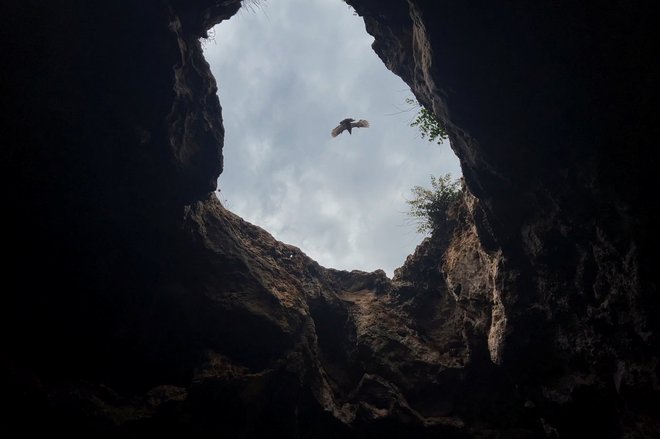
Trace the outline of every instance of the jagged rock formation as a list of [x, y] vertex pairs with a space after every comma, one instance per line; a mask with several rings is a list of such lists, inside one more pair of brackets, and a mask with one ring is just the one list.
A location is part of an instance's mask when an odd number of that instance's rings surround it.
[[656, 15], [621, 3], [595, 9], [574, 2], [489, 4], [485, 2], [451, 4], [422, 0], [350, 1], [376, 39], [373, 47], [387, 66], [410, 84], [419, 100], [442, 118], [464, 169], [467, 191], [443, 228], [424, 241], [390, 281], [383, 273], [342, 272], [322, 267], [297, 250], [225, 210], [211, 193], [222, 167], [223, 128], [216, 86], [197, 41], [210, 26], [232, 16], [240, 6], [239, 0], [82, 3], [63, 0], [47, 4], [11, 3], [2, 32], [6, 50], [4, 113], [7, 251], [2, 368], [8, 405], [4, 427], [33, 431], [105, 431], [138, 434], [203, 432], [235, 437], [655, 437], [660, 427], [656, 260], [657, 238], [655, 205], [643, 191], [657, 187], [655, 141], [658, 137]]
[[[652, 31], [655, 15], [620, 4], [604, 10], [565, 2], [534, 6], [518, 1], [504, 7], [483, 2], [452, 5], [426, 1], [388, 2], [393, 8], [385, 14], [381, 3], [352, 1], [376, 39], [374, 48], [386, 65], [410, 84], [418, 98], [444, 120], [470, 190], [479, 200], [473, 215], [480, 242], [492, 257], [478, 257], [492, 275], [492, 320], [487, 339], [491, 360], [515, 376], [521, 392], [541, 413], [546, 434], [615, 436], [658, 432], [657, 418], [649, 423], [649, 414], [658, 408], [658, 327], [653, 317], [658, 308], [657, 283], [652, 274], [657, 243], [656, 212], [641, 195], [645, 188], [658, 186], [648, 158], [656, 158], [657, 112], [644, 90], [652, 89], [657, 66], [650, 67], [643, 51], [659, 44]], [[451, 289], [453, 265], [445, 262], [446, 276]]]

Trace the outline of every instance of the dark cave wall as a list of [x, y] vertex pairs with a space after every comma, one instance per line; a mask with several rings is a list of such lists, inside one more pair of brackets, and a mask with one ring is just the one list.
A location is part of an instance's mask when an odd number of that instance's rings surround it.
[[[491, 359], [522, 379], [520, 386], [528, 386], [530, 399], [548, 409], [546, 421], [555, 424], [559, 434], [587, 434], [587, 428], [600, 428], [600, 434], [616, 436], [637, 428], [658, 405], [658, 359], [657, 282], [652, 272], [657, 260], [656, 208], [643, 193], [658, 185], [656, 172], [658, 121], [656, 85], [658, 65], [648, 57], [658, 49], [659, 40], [654, 30], [658, 15], [642, 6], [615, 1], [607, 6], [573, 2], [490, 4], [486, 2], [435, 2], [423, 1], [389, 2], [397, 13], [383, 14], [381, 2], [359, 1], [350, 2], [364, 18], [369, 32], [375, 37], [374, 48], [386, 65], [410, 85], [420, 101], [433, 110], [446, 125], [456, 153], [460, 159], [468, 188], [479, 200], [475, 219], [484, 248], [503, 253], [495, 282], [501, 294], [504, 325], [497, 346], [491, 346]], [[636, 417], [630, 411], [649, 403]]]
[[197, 41], [210, 26], [234, 15], [240, 1], [124, 1], [95, 4], [71, 1], [11, 3], [2, 32], [9, 67], [3, 70], [4, 178], [7, 184], [6, 243], [7, 255], [2, 370], [10, 403], [9, 424], [28, 430], [142, 433], [165, 432], [212, 432], [241, 437], [285, 436], [298, 437], [652, 437], [658, 432], [659, 393], [655, 205], [645, 192], [656, 187], [658, 120], [655, 15], [644, 7], [616, 1], [608, 5], [515, 2], [351, 1], [375, 39], [374, 50], [446, 124], [469, 190], [444, 229], [424, 242], [390, 281], [381, 273], [344, 272], [323, 268], [300, 252], [226, 211], [211, 193], [222, 164], [223, 127], [215, 83]]
[[[197, 41], [202, 24], [191, 25], [194, 18], [209, 8], [209, 3], [196, 1], [194, 13], [185, 16], [176, 3], [119, 1], [102, 5], [73, 1], [51, 3], [27, 2], [13, 4], [2, 32], [11, 66], [2, 73], [7, 88], [3, 104], [5, 143], [3, 164], [12, 214], [8, 216], [8, 292], [7, 345], [23, 359], [11, 367], [29, 375], [32, 368], [40, 369], [38, 373], [76, 376], [136, 368], [120, 358], [119, 351], [147, 352], [137, 333], [150, 332], [149, 313], [155, 326], [168, 326], [162, 320], [177, 319], [166, 300], [157, 299], [181, 274], [173, 274], [182, 263], [183, 245], [177, 231], [184, 205], [209, 196], [222, 169], [221, 147], [224, 135], [216, 87]], [[224, 16], [230, 16], [238, 9], [238, 2], [225, 2]], [[43, 365], [39, 360], [42, 356], [50, 359]], [[184, 15], [189, 27], [182, 28]], [[10, 328], [21, 328], [18, 335]]]

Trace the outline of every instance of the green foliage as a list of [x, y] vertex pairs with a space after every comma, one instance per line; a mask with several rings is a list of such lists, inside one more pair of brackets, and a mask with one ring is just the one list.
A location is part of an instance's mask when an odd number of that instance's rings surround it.
[[410, 207], [408, 215], [414, 219], [416, 224], [416, 228], [419, 233], [430, 233], [442, 226], [447, 222], [447, 214], [450, 208], [457, 204], [460, 197], [461, 188], [460, 180], [452, 180], [450, 173], [443, 176], [437, 177], [431, 176], [431, 190], [420, 186], [414, 186], [411, 191], [415, 197], [411, 200], [405, 200]]
[[410, 126], [419, 128], [422, 138], [426, 138], [430, 142], [438, 141], [436, 142], [440, 144], [449, 137], [438, 119], [428, 110], [422, 106], [415, 100], [411, 98], [406, 98], [405, 101], [414, 108], [419, 108], [419, 111], [413, 122], [411, 122]]

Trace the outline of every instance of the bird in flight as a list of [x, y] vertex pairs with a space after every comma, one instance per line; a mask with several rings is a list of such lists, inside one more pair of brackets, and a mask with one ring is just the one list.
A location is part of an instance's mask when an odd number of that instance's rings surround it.
[[362, 119], [356, 122], [351, 118], [347, 118], [342, 120], [337, 127], [333, 129], [331, 133], [332, 137], [336, 137], [341, 133], [346, 130], [348, 130], [349, 134], [352, 134], [352, 128], [357, 128], [368, 127], [370, 126], [367, 120]]

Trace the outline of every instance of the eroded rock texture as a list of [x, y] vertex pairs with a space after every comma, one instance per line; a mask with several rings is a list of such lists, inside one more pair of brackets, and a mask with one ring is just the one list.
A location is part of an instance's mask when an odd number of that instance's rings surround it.
[[631, 437], [656, 437], [660, 428], [656, 260], [657, 238], [654, 197], [644, 193], [657, 187], [656, 167], [658, 47], [655, 16], [640, 5], [512, 2], [350, 1], [375, 37], [374, 48], [387, 66], [409, 83], [418, 98], [444, 121], [465, 174], [466, 191], [444, 226], [421, 244], [390, 281], [383, 273], [343, 272], [322, 267], [302, 253], [224, 209], [212, 193], [222, 165], [223, 128], [215, 84], [198, 42], [210, 26], [234, 15], [241, 1], [169, 1], [88, 3], [65, 1], [11, 3], [1, 32], [6, 46], [3, 99], [6, 250], [3, 329], [4, 427], [29, 432], [213, 433], [228, 437]]
[[[426, 1], [390, 2], [392, 13], [384, 12], [381, 2], [352, 2], [375, 37], [374, 48], [386, 65], [410, 84], [420, 101], [432, 108], [445, 123], [463, 167], [468, 188], [479, 200], [472, 212], [481, 246], [491, 257], [475, 256], [485, 268], [477, 279], [490, 272], [493, 291], [488, 347], [491, 360], [516, 378], [516, 386], [538, 411], [546, 434], [614, 436], [657, 433], [658, 386], [657, 283], [653, 275], [657, 240], [655, 207], [642, 193], [657, 185], [655, 167], [658, 117], [654, 85], [658, 64], [650, 61], [645, 50], [659, 46], [653, 31], [656, 14], [618, 2], [605, 8], [559, 1], [551, 4], [464, 2], [460, 5]], [[453, 271], [462, 267], [444, 260], [445, 276], [449, 286], [456, 283]], [[460, 251], [470, 251], [469, 241]]]

